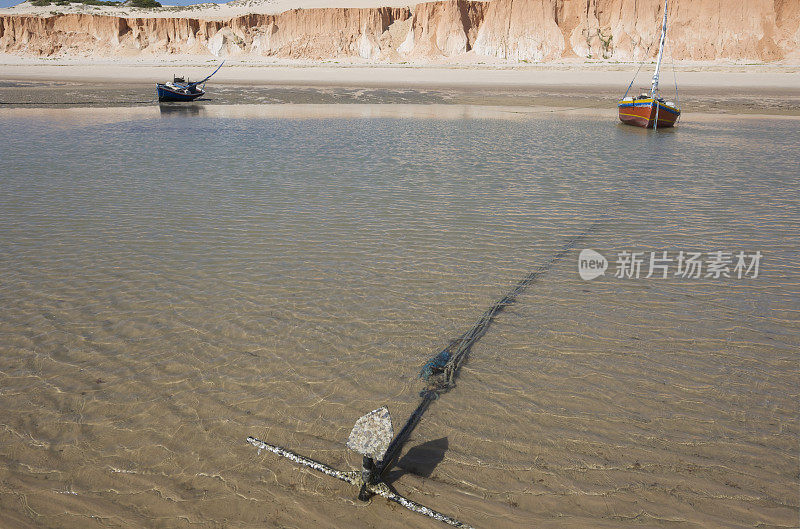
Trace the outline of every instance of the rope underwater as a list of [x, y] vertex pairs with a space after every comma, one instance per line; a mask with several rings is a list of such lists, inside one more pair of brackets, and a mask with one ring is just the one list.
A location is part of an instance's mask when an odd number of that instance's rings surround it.
[[547, 261], [523, 278], [502, 298], [485, 311], [472, 327], [425, 363], [419, 375], [426, 383], [425, 387], [420, 393], [421, 400], [398, 434], [392, 438], [393, 430], [388, 410], [384, 407], [372, 411], [357, 421], [348, 439], [347, 446], [363, 455], [362, 469], [358, 471], [341, 471], [287, 449], [266, 443], [252, 436], [247, 437], [247, 442], [257, 448], [259, 455], [262, 450], [267, 450], [308, 468], [348, 483], [360, 488], [358, 498], [365, 502], [375, 495], [381, 496], [410, 510], [458, 528], [473, 529], [469, 525], [406, 498], [396, 492], [382, 478], [394, 464], [412, 433], [432, 403], [455, 387], [455, 380], [472, 347], [486, 332], [498, 314], [506, 307], [514, 303], [527, 287], [548, 271], [585, 237], [601, 224], [598, 219], [583, 232], [569, 240]]

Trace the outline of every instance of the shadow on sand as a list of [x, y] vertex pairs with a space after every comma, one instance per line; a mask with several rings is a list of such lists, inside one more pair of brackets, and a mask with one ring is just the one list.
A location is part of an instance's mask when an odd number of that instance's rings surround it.
[[448, 438], [444, 437], [436, 440], [429, 441], [411, 448], [398, 462], [395, 468], [386, 477], [386, 482], [390, 484], [398, 479], [407, 473], [409, 473], [427, 478], [432, 474], [436, 467], [444, 458], [445, 453], [449, 446]]

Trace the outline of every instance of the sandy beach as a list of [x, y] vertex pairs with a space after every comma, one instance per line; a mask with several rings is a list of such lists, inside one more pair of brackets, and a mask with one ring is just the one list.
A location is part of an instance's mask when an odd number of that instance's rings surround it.
[[[228, 61], [209, 85], [208, 104], [296, 103], [437, 103], [531, 107], [612, 108], [637, 70], [633, 64], [561, 63], [557, 64], [489, 66], [485, 65], [380, 65], [276, 61], [268, 62]], [[100, 106], [146, 103], [152, 99], [153, 84], [181, 74], [196, 79], [208, 73], [217, 61], [196, 57], [181, 57], [155, 61], [129, 60], [52, 60], [4, 56], [0, 60], [0, 105], [67, 105], [85, 102]], [[741, 114], [800, 115], [800, 67], [785, 65], [685, 64], [675, 68], [685, 111]], [[650, 80], [646, 73], [640, 73], [632, 90], [647, 88]], [[330, 100], [331, 91], [339, 95]], [[85, 94], [93, 94], [88, 102]]]
[[[581, 88], [624, 88], [637, 71], [638, 65], [630, 63], [594, 62], [575, 61], [540, 64], [384, 64], [361, 61], [300, 61], [275, 60], [253, 61], [227, 59], [224, 67], [215, 77], [214, 82], [256, 84], [279, 84], [390, 87], [408, 86], [425, 87], [524, 87], [559, 86]], [[6, 54], [0, 56], [0, 79], [29, 80], [108, 82], [148, 82], [160, 80], [179, 69], [186, 71], [195, 70], [195, 77], [207, 73], [206, 69], [222, 60], [207, 56], [166, 56], [151, 60], [139, 60], [91, 58], [35, 58]], [[687, 62], [674, 66], [680, 89], [715, 91], [738, 90], [753, 92], [800, 94], [800, 65], [778, 64], [695, 63]], [[649, 73], [644, 67], [637, 77], [637, 85], [649, 85]], [[672, 75], [668, 69], [664, 75]]]

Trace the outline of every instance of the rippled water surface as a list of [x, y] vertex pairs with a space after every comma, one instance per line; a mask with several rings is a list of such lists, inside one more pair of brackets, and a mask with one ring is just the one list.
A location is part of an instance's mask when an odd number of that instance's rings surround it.
[[[607, 115], [447, 106], [207, 106], [193, 113], [176, 107], [0, 111], [0, 214], [0, 527], [439, 527], [437, 523], [380, 500], [362, 505], [348, 485], [298, 469], [271, 454], [258, 454], [243, 440], [251, 434], [343, 468], [356, 468], [361, 460], [343, 445], [358, 416], [386, 403], [398, 428], [418, 403], [418, 368], [524, 276], [596, 221], [597, 228], [502, 314], [473, 349], [454, 390], [432, 404], [392, 478], [397, 491], [479, 527], [790, 527], [798, 523], [798, 317], [800, 281], [797, 120], [703, 117], [659, 134], [618, 125]], [[763, 252], [758, 278], [644, 278], [614, 278], [616, 255], [623, 251]], [[578, 250], [592, 247], [611, 260], [607, 274], [588, 283], [577, 275]]]

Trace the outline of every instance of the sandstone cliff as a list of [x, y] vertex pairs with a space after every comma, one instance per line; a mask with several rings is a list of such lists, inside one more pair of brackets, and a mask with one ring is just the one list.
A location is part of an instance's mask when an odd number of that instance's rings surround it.
[[[134, 17], [72, 13], [49, 16], [0, 14], [0, 52], [40, 56], [160, 56], [166, 54], [186, 54], [225, 57], [269, 57], [318, 60], [350, 58], [377, 61], [456, 61], [469, 60], [552, 61], [568, 58], [602, 58], [616, 60], [639, 60], [655, 54], [662, 0], [493, 0], [486, 2], [463, 0], [445, 0], [402, 7], [296, 9], [277, 14], [250, 14], [223, 20], [164, 16]], [[677, 60], [736, 60], [757, 61], [800, 60], [800, 0], [674, 0], [670, 3], [669, 54]]]

